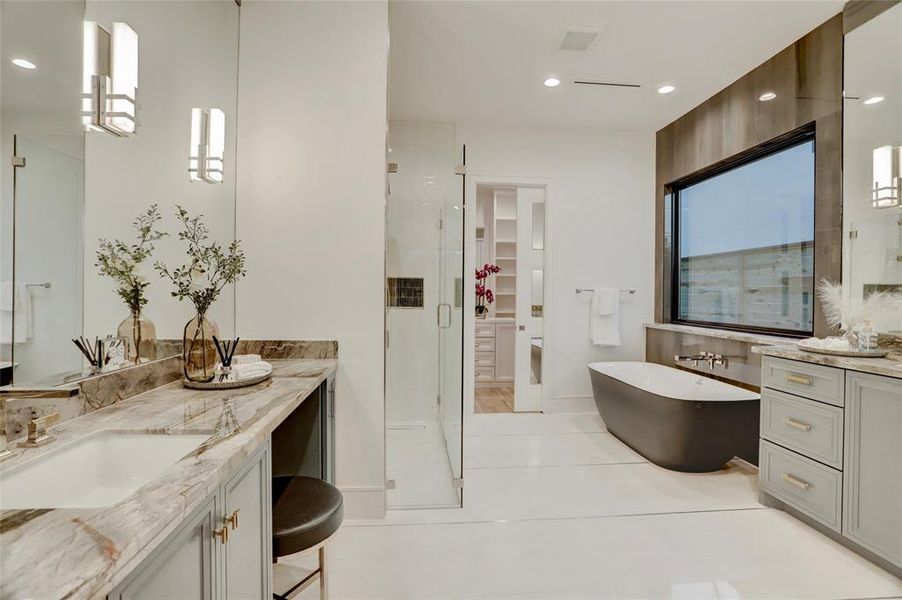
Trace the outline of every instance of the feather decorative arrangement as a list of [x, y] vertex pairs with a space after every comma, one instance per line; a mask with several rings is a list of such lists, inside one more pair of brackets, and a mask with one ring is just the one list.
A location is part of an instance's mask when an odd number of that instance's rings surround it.
[[902, 295], [885, 292], [876, 292], [869, 295], [860, 302], [853, 302], [843, 294], [843, 285], [824, 278], [819, 281], [817, 292], [825, 319], [829, 325], [847, 333], [853, 332], [867, 321], [873, 321], [893, 311], [902, 310]]

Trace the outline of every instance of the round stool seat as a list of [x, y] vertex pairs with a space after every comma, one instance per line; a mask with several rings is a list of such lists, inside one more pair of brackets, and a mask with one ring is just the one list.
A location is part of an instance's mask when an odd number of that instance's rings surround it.
[[280, 557], [303, 551], [315, 546], [330, 537], [339, 527], [343, 519], [343, 499], [339, 490], [334, 486], [319, 479], [301, 476], [279, 476], [273, 478], [272, 484], [273, 502], [273, 557]]

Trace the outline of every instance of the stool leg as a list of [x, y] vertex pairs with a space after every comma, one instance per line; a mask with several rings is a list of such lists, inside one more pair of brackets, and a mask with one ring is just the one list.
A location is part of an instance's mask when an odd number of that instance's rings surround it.
[[326, 600], [328, 596], [327, 587], [327, 583], [325, 563], [325, 550], [323, 546], [321, 546], [318, 551], [318, 558], [320, 574], [320, 600]]

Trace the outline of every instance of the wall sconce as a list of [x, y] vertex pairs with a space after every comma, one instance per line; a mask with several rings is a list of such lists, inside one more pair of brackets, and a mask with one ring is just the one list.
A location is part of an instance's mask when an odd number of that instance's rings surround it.
[[902, 148], [888, 145], [873, 149], [873, 186], [871, 203], [874, 208], [889, 208], [902, 206]]
[[193, 108], [191, 114], [191, 136], [189, 154], [189, 181], [205, 181], [209, 183], [222, 183], [224, 171], [225, 119], [224, 112], [216, 107], [206, 110], [199, 108]]
[[136, 134], [137, 122], [136, 118], [138, 78], [138, 36], [127, 23], [113, 22], [112, 34], [95, 22], [84, 22], [84, 44], [82, 120], [86, 130], [105, 131], [120, 137]]

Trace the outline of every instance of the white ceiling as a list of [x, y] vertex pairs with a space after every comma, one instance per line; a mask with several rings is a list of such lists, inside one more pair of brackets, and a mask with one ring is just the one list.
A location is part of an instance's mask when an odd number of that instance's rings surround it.
[[[40, 1], [30, 0], [1, 0], [0, 5], [0, 79], [2, 86], [2, 111], [47, 115], [48, 120], [70, 114], [74, 132], [82, 130], [79, 118], [82, 70], [82, 45], [84, 10], [84, 2], [73, 0]], [[38, 67], [33, 70], [25, 70], [10, 63], [12, 58], [26, 58]]]
[[[583, 125], [621, 131], [656, 131], [842, 10], [843, 0], [748, 1], [736, 0], [704, 1], [590, 1], [586, 2], [404, 1], [391, 1], [390, 113], [392, 119]], [[604, 30], [596, 43], [586, 52], [557, 50], [563, 35], [568, 28]], [[571, 85], [576, 78], [641, 84], [639, 89]], [[656, 88], [666, 83], [675, 85], [678, 91], [666, 96], [657, 95]], [[555, 89], [542, 86], [548, 76], [560, 77], [562, 84]]]

